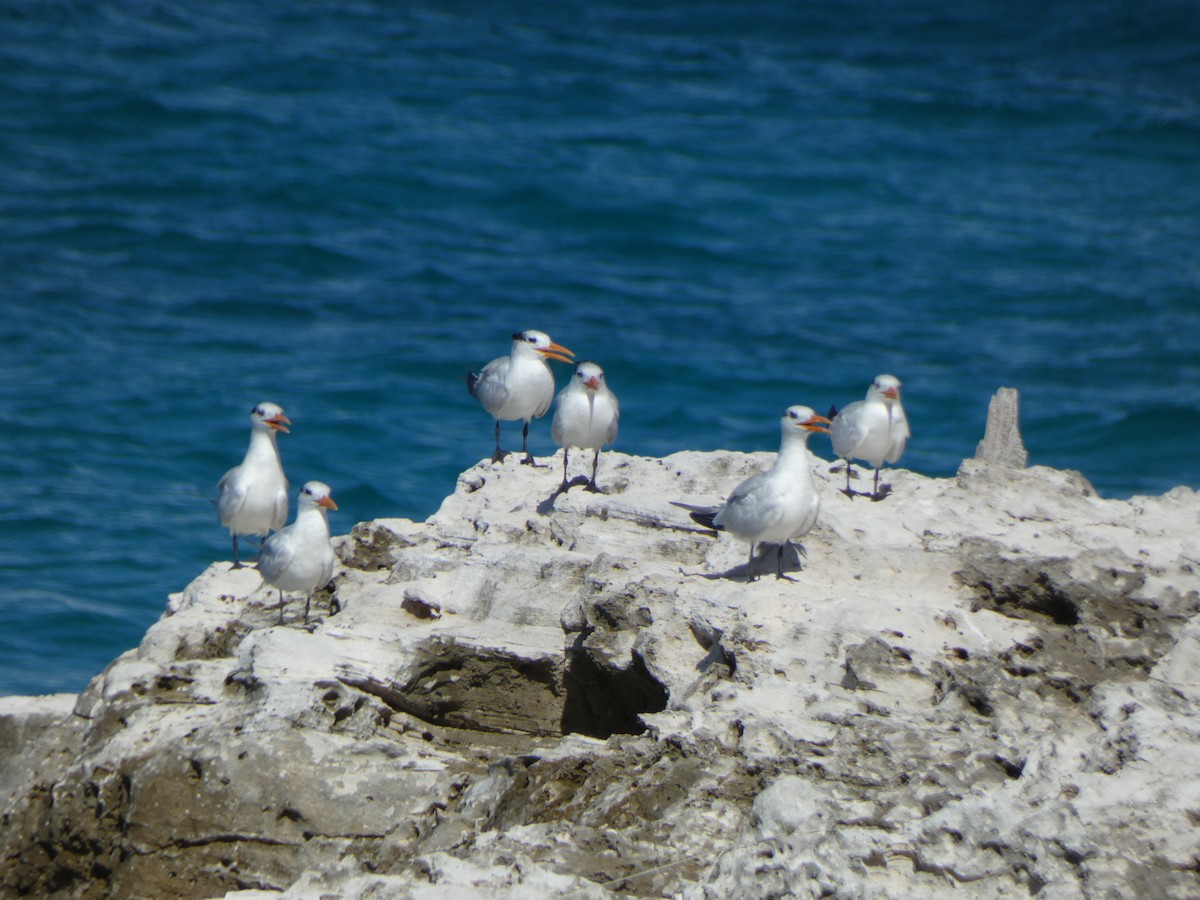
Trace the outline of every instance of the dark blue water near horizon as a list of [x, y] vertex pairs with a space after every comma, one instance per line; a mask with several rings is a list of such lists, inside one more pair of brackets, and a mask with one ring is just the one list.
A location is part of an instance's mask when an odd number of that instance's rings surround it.
[[[988, 399], [999, 385], [1018, 387], [1031, 463], [1079, 470], [1108, 498], [1200, 485], [1200, 12], [1187, 3], [867, 2], [519, 3], [488, 9], [463, 3], [57, 2], [0, 5], [0, 694], [76, 691], [160, 616], [166, 597], [230, 550], [211, 503], [217, 478], [245, 452], [248, 409], [260, 399], [282, 403], [295, 426], [280, 444], [293, 486], [317, 477], [335, 489], [334, 531], [380, 516], [426, 517], [491, 445], [493, 425], [465, 392], [463, 374], [506, 351], [510, 332], [532, 326], [603, 365], [624, 406], [618, 450], [654, 456], [689, 449], [775, 450], [779, 411], [795, 402], [822, 409], [859, 398], [878, 372], [900, 376], [914, 435], [901, 466], [949, 477], [980, 440]], [[531, 427], [534, 452], [554, 452], [545, 419]]]

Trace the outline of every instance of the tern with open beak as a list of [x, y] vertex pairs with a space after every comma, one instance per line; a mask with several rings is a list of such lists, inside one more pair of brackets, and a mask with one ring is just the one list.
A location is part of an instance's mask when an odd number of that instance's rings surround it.
[[554, 399], [555, 381], [547, 359], [573, 363], [573, 352], [552, 341], [547, 334], [536, 330], [526, 330], [514, 334], [510, 355], [492, 360], [478, 373], [470, 372], [467, 377], [468, 390], [495, 420], [496, 445], [492, 460], [496, 462], [503, 460], [507, 454], [500, 446], [501, 420], [524, 420], [522, 451], [525, 453], [522, 464], [537, 465], [527, 447], [528, 430], [531, 419], [543, 416], [549, 409]]
[[240, 567], [238, 552], [238, 534], [261, 537], [283, 526], [288, 514], [288, 483], [284, 474], [276, 438], [277, 432], [288, 432], [291, 423], [280, 406], [270, 402], [261, 402], [251, 410], [251, 435], [248, 449], [242, 463], [226, 472], [218, 484], [219, 497], [216, 504], [220, 523], [231, 531], [233, 545], [234, 567]]

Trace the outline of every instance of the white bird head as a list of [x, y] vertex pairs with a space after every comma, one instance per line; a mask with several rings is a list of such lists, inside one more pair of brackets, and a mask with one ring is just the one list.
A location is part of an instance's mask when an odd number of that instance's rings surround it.
[[781, 429], [785, 435], [799, 431], [806, 435], [810, 432], [829, 432], [828, 427], [831, 423], [829, 419], [816, 413], [809, 407], [801, 405], [794, 405], [786, 409], [781, 419]]
[[597, 391], [604, 381], [604, 373], [601, 367], [592, 361], [583, 361], [577, 365], [574, 376], [587, 390], [593, 392]]
[[527, 348], [546, 358], [572, 363], [574, 355], [569, 349], [554, 342], [546, 333], [530, 329], [513, 334], [514, 351], [520, 352], [518, 348]]
[[256, 405], [251, 412], [252, 427], [261, 427], [277, 431], [290, 432], [286, 426], [293, 423], [285, 416], [283, 408], [273, 402], [263, 402]]
[[298, 507], [313, 506], [331, 510], [339, 509], [331, 496], [331, 488], [326, 484], [316, 480], [305, 483], [299, 494]]
[[868, 397], [881, 397], [887, 400], [895, 401], [900, 399], [901, 381], [894, 376], [889, 374], [880, 374], [874, 380], [868, 391]]

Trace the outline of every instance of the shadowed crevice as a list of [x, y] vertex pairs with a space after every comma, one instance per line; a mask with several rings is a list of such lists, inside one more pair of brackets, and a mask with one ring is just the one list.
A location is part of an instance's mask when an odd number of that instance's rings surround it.
[[651, 674], [640, 654], [633, 652], [629, 666], [624, 669], [601, 665], [584, 647], [582, 636], [568, 652], [564, 682], [566, 695], [562, 718], [562, 733], [577, 733], [603, 739], [615, 734], [641, 734], [646, 730], [639, 717], [642, 713], [662, 711], [666, 706], [669, 695], [666, 687]]

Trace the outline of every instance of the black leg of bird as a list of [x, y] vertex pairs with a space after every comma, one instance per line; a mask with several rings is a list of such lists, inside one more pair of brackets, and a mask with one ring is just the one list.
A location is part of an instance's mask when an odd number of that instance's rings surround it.
[[500, 444], [501, 423], [497, 419], [495, 426], [495, 450], [492, 459], [493, 462], [502, 462], [507, 453], [501, 449]]
[[596, 477], [598, 468], [599, 449], [597, 447], [594, 457], [591, 479], [586, 489], [594, 493], [600, 493], [601, 491], [596, 481]]
[[525, 421], [523, 426], [522, 437], [522, 450], [524, 454], [524, 457], [521, 462], [528, 465], [534, 465], [534, 460], [527, 447], [527, 439], [529, 422]]

